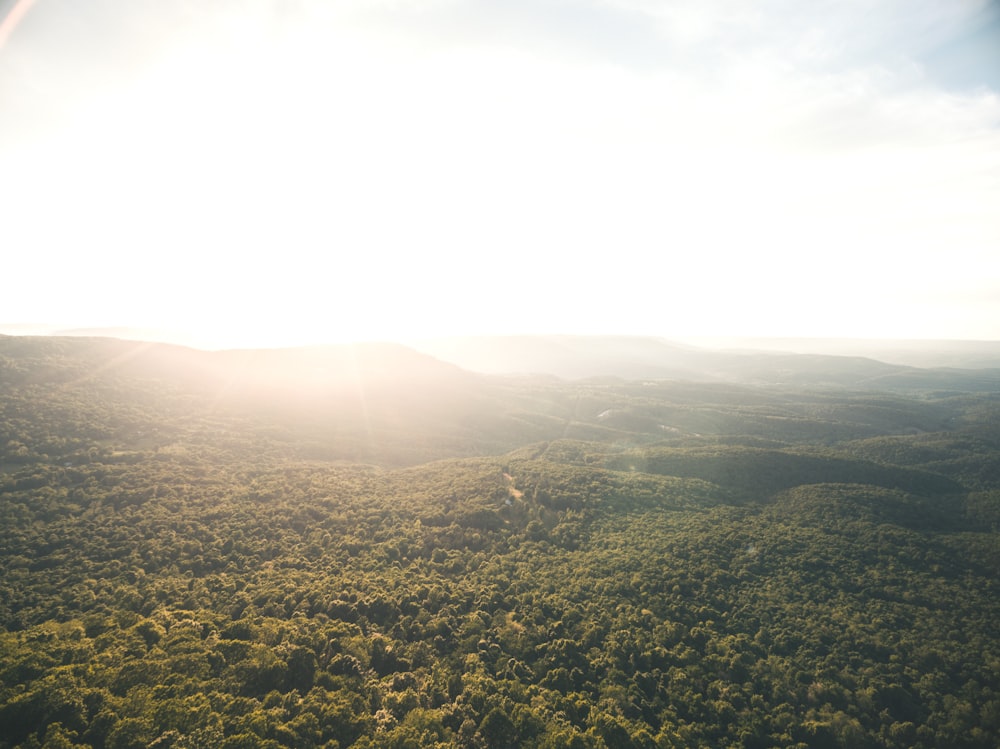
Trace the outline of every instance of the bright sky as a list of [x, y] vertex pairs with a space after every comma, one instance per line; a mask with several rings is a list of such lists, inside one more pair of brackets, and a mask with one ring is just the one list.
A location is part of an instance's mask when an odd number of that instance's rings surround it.
[[0, 0], [0, 217], [0, 323], [49, 323], [69, 327], [133, 326], [186, 332], [203, 345], [267, 345], [484, 333], [624, 333], [669, 336], [812, 336], [1000, 339], [1000, 4], [981, 0], [755, 0], [240, 0]]

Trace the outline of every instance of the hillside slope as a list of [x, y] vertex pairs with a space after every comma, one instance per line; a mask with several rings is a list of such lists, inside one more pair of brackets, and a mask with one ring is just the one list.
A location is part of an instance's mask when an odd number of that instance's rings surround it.
[[1000, 742], [1000, 540], [999, 403], [990, 393], [930, 394], [672, 381], [588, 381], [477, 376], [398, 347], [215, 353], [95, 339], [0, 339], [0, 749], [39, 747], [477, 747], [994, 747]]

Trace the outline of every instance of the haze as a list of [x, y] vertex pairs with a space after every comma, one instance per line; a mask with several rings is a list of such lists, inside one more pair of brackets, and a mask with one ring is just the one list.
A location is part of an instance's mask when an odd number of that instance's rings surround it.
[[274, 345], [455, 335], [524, 333], [1000, 339], [1000, 20], [996, 3], [969, 0], [808, 4], [613, 0], [486, 3], [445, 0], [156, 3], [155, 2], [0, 1], [0, 245], [6, 282], [0, 301], [0, 323], [179, 330], [201, 345]]

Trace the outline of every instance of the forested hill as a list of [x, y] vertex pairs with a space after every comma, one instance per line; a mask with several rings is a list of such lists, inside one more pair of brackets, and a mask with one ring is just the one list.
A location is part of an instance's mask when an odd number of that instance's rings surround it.
[[953, 378], [948, 387], [912, 387], [922, 370], [897, 369], [891, 377], [831, 386], [815, 358], [817, 377], [780, 384], [654, 378], [578, 380], [477, 375], [399, 346], [373, 345], [270, 351], [210, 352], [109, 339], [0, 337], [0, 749], [87, 746], [94, 749], [242, 747], [997, 747], [1000, 741], [1000, 394], [983, 371], [978, 381]]
[[[418, 349], [471, 370], [497, 374], [512, 373], [546, 373], [569, 379], [616, 377], [624, 379], [669, 379], [797, 386], [843, 386], [878, 389], [913, 390], [946, 389], [992, 391], [1000, 390], [1000, 370], [997, 366], [997, 345], [947, 342], [928, 342], [903, 348], [900, 342], [854, 342], [828, 343], [825, 347], [821, 341], [760, 341], [770, 348], [753, 349], [753, 339], [738, 348], [712, 349], [650, 337], [541, 335], [525, 336], [461, 337], [421, 341]], [[898, 361], [947, 362], [933, 366], [911, 366]], [[831, 355], [817, 352], [838, 348], [859, 353]], [[882, 353], [896, 364], [880, 360]], [[774, 348], [783, 343], [787, 349]], [[793, 353], [797, 345], [802, 351]]]

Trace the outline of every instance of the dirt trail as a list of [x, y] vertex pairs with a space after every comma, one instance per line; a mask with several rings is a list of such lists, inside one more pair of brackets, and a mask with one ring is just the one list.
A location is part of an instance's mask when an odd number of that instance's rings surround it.
[[508, 491], [513, 498], [518, 499], [523, 498], [523, 492], [514, 487], [514, 480], [512, 476], [507, 473], [502, 474], [509, 484]]

